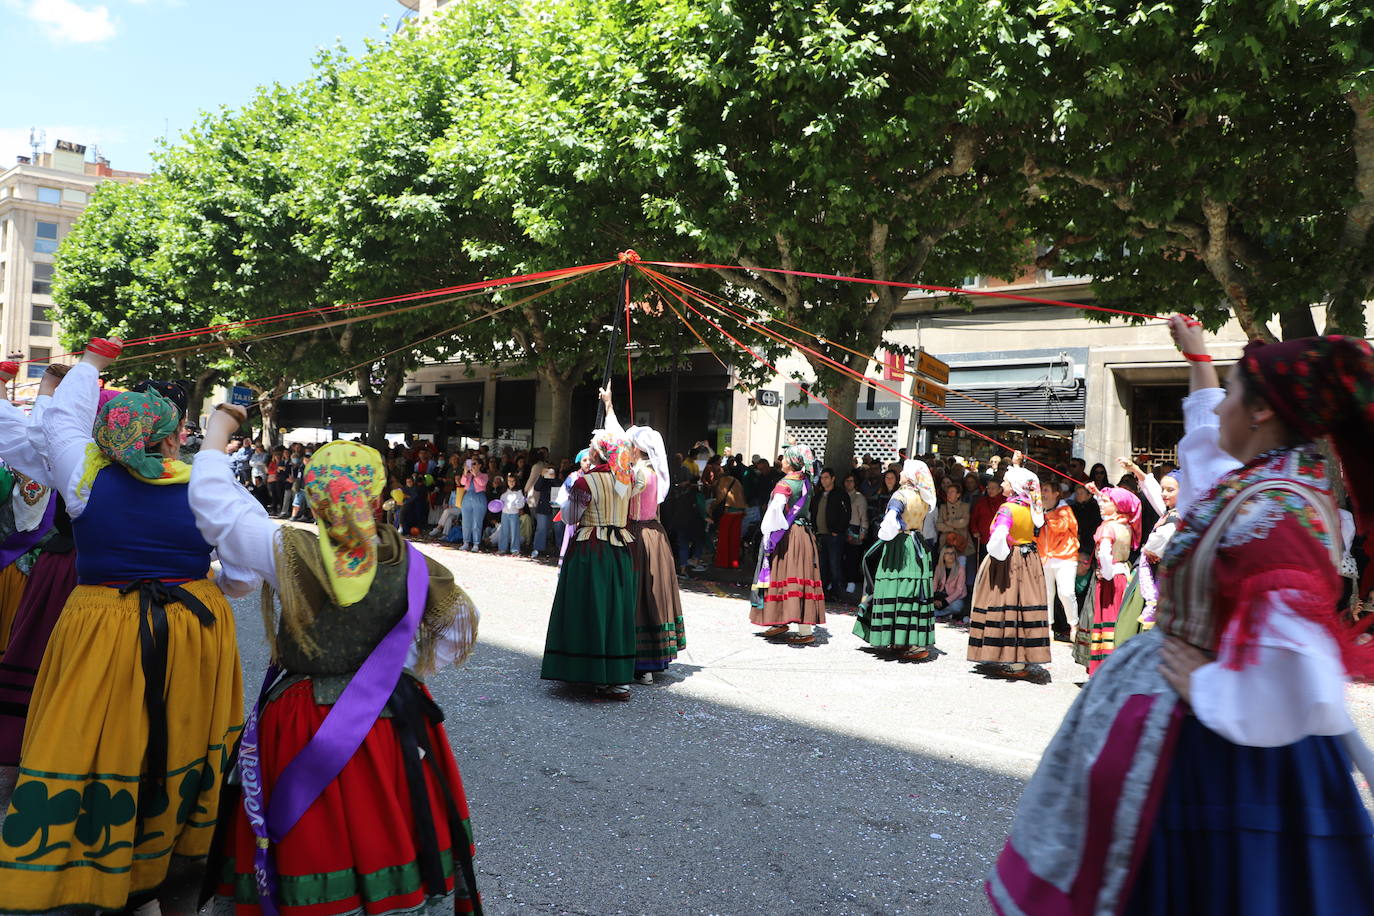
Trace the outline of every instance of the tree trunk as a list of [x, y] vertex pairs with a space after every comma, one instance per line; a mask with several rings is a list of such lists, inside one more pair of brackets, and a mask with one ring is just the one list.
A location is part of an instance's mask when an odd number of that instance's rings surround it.
[[572, 432], [571, 425], [572, 399], [577, 380], [548, 369], [540, 369], [539, 376], [548, 388], [551, 400], [551, 427], [549, 446], [551, 458], [572, 457], [574, 453], [572, 446]]
[[1317, 332], [1315, 321], [1311, 308], [1305, 305], [1300, 305], [1280, 313], [1279, 318], [1282, 337], [1287, 340], [1316, 336]]
[[853, 467], [856, 428], [848, 421], [855, 419], [861, 386], [858, 380], [845, 375], [827, 390], [827, 400], [833, 410], [844, 416], [839, 416], [835, 413], [828, 413], [823, 464], [832, 468], [841, 476]]
[[206, 370], [195, 379], [188, 403], [186, 421], [199, 423], [202, 412], [202, 407], [210, 389], [218, 382], [221, 374], [218, 370]]
[[268, 397], [259, 400], [262, 426], [262, 434], [261, 438], [265, 447], [269, 450], [280, 444], [280, 427], [276, 420], [278, 399], [274, 397]]
[[285, 378], [280, 378], [271, 390], [254, 389], [258, 397], [262, 427], [261, 440], [266, 448], [270, 449], [281, 443], [280, 428], [277, 422], [277, 406], [280, 399], [286, 392], [289, 386], [289, 381]]
[[409, 353], [398, 353], [387, 357], [382, 363], [385, 368], [381, 386], [374, 389], [371, 379], [371, 366], [362, 367], [357, 372], [359, 387], [367, 405], [368, 417], [367, 445], [380, 451], [385, 447], [387, 426], [391, 410], [404, 382], [409, 362]]

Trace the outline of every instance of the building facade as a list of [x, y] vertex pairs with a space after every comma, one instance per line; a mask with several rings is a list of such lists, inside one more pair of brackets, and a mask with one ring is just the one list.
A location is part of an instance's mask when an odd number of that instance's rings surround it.
[[0, 352], [8, 358], [33, 361], [26, 364], [24, 378], [41, 377], [48, 360], [61, 351], [51, 295], [54, 257], [58, 244], [87, 205], [96, 187], [105, 180], [132, 181], [144, 178], [145, 174], [113, 170], [106, 160], [87, 161], [86, 146], [59, 140], [52, 151], [39, 154], [37, 162], [24, 156], [0, 175]]

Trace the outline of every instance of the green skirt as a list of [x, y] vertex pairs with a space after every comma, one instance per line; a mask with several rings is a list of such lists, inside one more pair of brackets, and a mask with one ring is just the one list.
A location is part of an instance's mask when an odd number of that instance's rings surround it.
[[930, 555], [922, 539], [902, 532], [890, 541], [877, 541], [864, 557], [867, 598], [860, 607], [853, 632], [870, 645], [876, 647], [927, 647], [933, 645], [934, 610], [932, 596], [932, 567]]
[[637, 581], [629, 550], [595, 538], [571, 543], [562, 566], [547, 633], [540, 677], [547, 679], [602, 685], [629, 684], [635, 677]]

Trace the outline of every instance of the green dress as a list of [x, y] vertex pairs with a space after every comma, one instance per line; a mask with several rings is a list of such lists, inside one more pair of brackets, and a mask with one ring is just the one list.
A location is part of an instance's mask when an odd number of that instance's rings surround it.
[[919, 528], [927, 507], [916, 490], [904, 486], [890, 500], [887, 511], [896, 511], [908, 529], [887, 541], [878, 540], [867, 552], [864, 559], [867, 597], [860, 606], [853, 632], [871, 646], [878, 648], [922, 648], [934, 645], [933, 567], [931, 555], [919, 533]]
[[579, 480], [579, 487], [591, 499], [580, 520], [578, 531], [564, 558], [549, 622], [541, 671], [541, 678], [599, 685], [629, 684], [635, 677], [638, 583], [628, 546], [633, 537], [626, 530], [630, 493], [619, 494], [610, 471], [592, 471]]

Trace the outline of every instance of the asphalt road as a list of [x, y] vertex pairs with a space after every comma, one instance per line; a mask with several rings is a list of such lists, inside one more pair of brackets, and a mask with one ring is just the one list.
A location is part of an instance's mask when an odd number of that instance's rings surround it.
[[[964, 659], [966, 638], [960, 630], [937, 624], [938, 658], [917, 664], [874, 657], [852, 633], [853, 615], [833, 614], [810, 648], [769, 644], [753, 635], [742, 593], [690, 582], [683, 592], [689, 649], [654, 686], [634, 686], [630, 703], [599, 702], [580, 691], [539, 679], [540, 654], [557, 575], [552, 565], [421, 545], [451, 566], [482, 612], [479, 647], [465, 667], [440, 673], [430, 685], [442, 708], [472, 807], [479, 881], [488, 913], [613, 914], [980, 914], [989, 912], [981, 884], [1005, 837], [1019, 793], [1084, 677], [1065, 644], [1055, 643], [1050, 683], [1010, 682], [978, 676]], [[236, 602], [247, 685], [255, 691], [267, 661], [255, 599]], [[1352, 690], [1357, 719], [1373, 739], [1374, 690]]]

